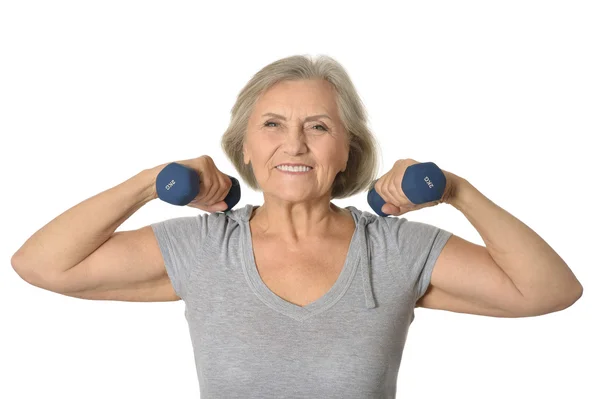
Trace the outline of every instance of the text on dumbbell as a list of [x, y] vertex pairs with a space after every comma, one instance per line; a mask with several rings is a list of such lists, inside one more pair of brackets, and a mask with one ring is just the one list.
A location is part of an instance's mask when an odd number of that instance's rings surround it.
[[434, 185], [433, 184], [427, 176], [424, 179], [427, 184], [428, 184], [429, 188], [433, 188]]
[[175, 183], [175, 180], [173, 180], [167, 184], [165, 188], [167, 189], [165, 190], [169, 190]]

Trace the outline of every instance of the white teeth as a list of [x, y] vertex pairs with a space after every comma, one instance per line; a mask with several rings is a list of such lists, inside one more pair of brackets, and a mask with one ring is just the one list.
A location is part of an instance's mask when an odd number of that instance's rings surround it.
[[278, 169], [286, 171], [297, 172], [305, 172], [310, 170], [311, 168], [304, 166], [293, 166], [295, 167], [285, 165], [283, 166], [277, 166]]

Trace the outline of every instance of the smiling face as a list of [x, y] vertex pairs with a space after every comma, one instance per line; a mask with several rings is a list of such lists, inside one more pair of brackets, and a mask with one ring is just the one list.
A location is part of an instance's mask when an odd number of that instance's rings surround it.
[[[282, 81], [271, 87], [258, 100], [249, 119], [244, 147], [244, 163], [251, 163], [257, 180], [265, 194], [293, 202], [315, 199], [326, 195], [331, 190], [334, 179], [339, 172], [345, 170], [349, 152], [348, 136], [338, 115], [334, 88], [329, 82], [322, 80], [301, 80], [299, 81]], [[310, 171], [302, 173], [291, 173], [275, 168], [282, 163], [297, 163], [312, 166]]]

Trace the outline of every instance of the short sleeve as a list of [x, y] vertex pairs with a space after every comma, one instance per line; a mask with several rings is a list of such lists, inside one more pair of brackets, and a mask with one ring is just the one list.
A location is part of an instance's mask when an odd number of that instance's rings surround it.
[[398, 274], [414, 288], [414, 297], [415, 303], [423, 296], [428, 289], [435, 264], [441, 252], [452, 233], [438, 227], [425, 223], [397, 217], [386, 217], [386, 221], [390, 232], [389, 240], [394, 240], [399, 251], [399, 256], [397, 264], [393, 265], [394, 269], [399, 269]]
[[158, 242], [168, 276], [177, 295], [184, 300], [187, 296], [188, 288], [188, 279], [191, 270], [199, 264], [198, 257], [201, 247], [207, 234], [207, 218], [208, 214], [201, 214], [194, 216], [178, 217], [154, 223], [150, 225]]

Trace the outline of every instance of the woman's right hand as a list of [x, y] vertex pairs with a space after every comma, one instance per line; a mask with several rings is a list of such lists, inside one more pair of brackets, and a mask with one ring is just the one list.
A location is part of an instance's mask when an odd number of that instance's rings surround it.
[[225, 211], [228, 207], [224, 200], [229, 192], [232, 185], [230, 177], [218, 170], [211, 157], [206, 154], [197, 158], [179, 161], [176, 162], [191, 168], [197, 172], [200, 178], [199, 194], [187, 206], [193, 207], [208, 212], [212, 213], [220, 211]]

